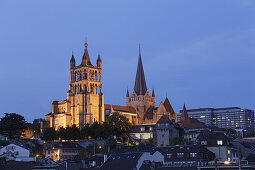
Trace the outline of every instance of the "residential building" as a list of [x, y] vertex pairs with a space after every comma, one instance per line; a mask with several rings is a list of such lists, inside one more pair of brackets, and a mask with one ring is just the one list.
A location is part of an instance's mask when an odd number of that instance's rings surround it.
[[181, 117], [178, 122], [178, 123], [184, 130], [184, 138], [188, 144], [191, 144], [195, 142], [197, 138], [200, 134], [201, 130], [205, 130], [207, 128], [205, 124], [194, 118], [189, 117], [188, 113], [187, 112], [186, 107], [184, 104], [182, 112]]
[[50, 127], [55, 127], [53, 128], [58, 129], [61, 127], [65, 127], [75, 125], [81, 128], [86, 124], [91, 124], [96, 121], [102, 123], [105, 117], [104, 112], [104, 96], [102, 90], [102, 61], [99, 53], [98, 56], [96, 66], [92, 65], [88, 51], [88, 46], [87, 42], [86, 42], [81, 64], [77, 66], [73, 53], [70, 62], [70, 82], [66, 100], [60, 102], [55, 100], [52, 104], [52, 112], [46, 115], [46, 119], [50, 119]]
[[203, 131], [202, 131], [200, 135], [197, 138], [197, 144], [202, 145], [215, 154], [216, 159], [220, 161], [218, 162], [222, 162], [224, 163], [225, 161], [232, 162], [237, 162], [238, 160], [237, 153], [237, 149], [234, 148], [230, 143], [227, 137], [224, 133], [219, 132]]
[[144, 124], [142, 125], [137, 125], [133, 126], [129, 132], [128, 131], [129, 136], [136, 140], [140, 142], [140, 141], [144, 141], [148, 140], [153, 139], [153, 132], [156, 125], [154, 124]]
[[179, 146], [159, 147], [161, 153], [164, 155], [164, 163], [163, 167], [191, 167], [204, 166], [208, 164], [208, 162], [213, 161], [215, 157], [215, 154], [207, 149], [206, 148], [206, 147], [199, 145], [183, 145]]
[[[216, 126], [220, 128], [224, 128], [228, 129], [230, 128], [234, 129], [239, 128], [247, 130], [254, 131], [254, 111], [249, 109], [244, 109], [237, 107], [227, 107], [223, 108], [207, 108], [193, 109], [187, 110], [187, 112], [191, 118], [194, 118], [202, 122], [207, 126]], [[183, 110], [179, 111], [182, 112], [182, 111]]]
[[80, 151], [81, 151], [82, 147], [80, 144], [71, 142], [50, 142], [45, 144], [44, 145], [44, 153], [46, 158], [48, 157], [55, 161], [71, 160], [78, 156]]
[[12, 160], [17, 161], [25, 161], [23, 162], [35, 161], [35, 157], [31, 157], [31, 153], [29, 149], [22, 147], [18, 145], [14, 144], [10, 143], [12, 144], [10, 144], [6, 146], [1, 148], [0, 151], [0, 157], [2, 157], [6, 159], [8, 161]]
[[137, 170], [141, 169], [141, 168], [146, 162], [163, 163], [164, 159], [164, 156], [158, 151], [153, 152], [155, 153], [145, 152], [128, 152], [115, 154], [111, 154], [100, 168], [100, 169], [105, 170], [117, 170], [124, 169], [129, 170], [127, 169]]
[[182, 130], [179, 125], [171, 121], [167, 115], [163, 115], [157, 122], [155, 127], [154, 130], [153, 137], [153, 141], [154, 145], [158, 147], [161, 146], [169, 146], [174, 138], [182, 136]]

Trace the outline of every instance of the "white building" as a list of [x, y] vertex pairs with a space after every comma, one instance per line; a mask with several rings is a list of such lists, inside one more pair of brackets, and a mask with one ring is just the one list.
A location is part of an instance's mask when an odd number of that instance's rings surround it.
[[7, 161], [11, 160], [20, 161], [35, 161], [35, 157], [30, 157], [30, 151], [27, 149], [14, 144], [10, 144], [0, 149], [0, 157], [2, 157], [6, 158]]

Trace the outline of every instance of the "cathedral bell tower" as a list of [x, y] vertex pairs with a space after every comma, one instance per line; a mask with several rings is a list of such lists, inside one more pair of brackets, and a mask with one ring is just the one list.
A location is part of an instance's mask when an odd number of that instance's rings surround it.
[[85, 48], [81, 64], [77, 66], [75, 64], [75, 59], [73, 53], [70, 62], [70, 78], [71, 78], [69, 86], [69, 90], [67, 94], [67, 105], [69, 112], [71, 116], [71, 124], [74, 125], [74, 124], [81, 128], [86, 124], [91, 124], [96, 121], [100, 122], [100, 123], [104, 121], [104, 96], [102, 92], [102, 62], [99, 53], [97, 61], [97, 66], [93, 66], [91, 63], [88, 51], [88, 45], [86, 41]]
[[143, 123], [144, 114], [145, 114], [149, 107], [150, 108], [151, 106], [155, 107], [155, 97], [154, 88], [151, 96], [147, 88], [144, 72], [141, 56], [141, 50], [139, 45], [139, 57], [138, 62], [136, 75], [135, 84], [133, 91], [131, 95], [129, 95], [129, 91], [127, 89], [126, 100], [126, 105], [135, 108], [138, 114], [138, 120], [139, 124]]

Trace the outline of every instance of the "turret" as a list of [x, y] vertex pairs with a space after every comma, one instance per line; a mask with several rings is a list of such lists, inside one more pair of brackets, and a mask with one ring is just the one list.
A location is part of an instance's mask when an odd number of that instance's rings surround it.
[[102, 66], [102, 61], [100, 57], [100, 53], [98, 53], [97, 66], [99, 68], [103, 67]]
[[75, 68], [75, 59], [72, 51], [72, 56], [70, 62], [70, 67], [71, 69]]
[[155, 94], [154, 89], [153, 87], [152, 96], [153, 97], [155, 97]]
[[130, 97], [129, 94], [128, 87], [127, 90], [126, 97]]

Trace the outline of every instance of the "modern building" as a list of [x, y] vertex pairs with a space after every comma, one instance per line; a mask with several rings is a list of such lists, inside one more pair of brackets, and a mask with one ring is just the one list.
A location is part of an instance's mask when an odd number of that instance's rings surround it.
[[[194, 118], [204, 123], [208, 126], [216, 126], [220, 128], [224, 128], [228, 129], [230, 128], [234, 129], [239, 128], [247, 130], [254, 131], [254, 112], [253, 110], [238, 108], [240, 107], [228, 107], [224, 108], [207, 108], [193, 109], [187, 110], [188, 115], [192, 118]], [[180, 114], [182, 111], [181, 109]]]
[[102, 62], [99, 53], [98, 55], [97, 62], [96, 66], [92, 65], [89, 55], [88, 50], [88, 46], [87, 42], [86, 42], [81, 64], [77, 66], [73, 53], [70, 62], [70, 82], [66, 100], [60, 102], [55, 100], [52, 104], [52, 112], [46, 115], [46, 120], [49, 119], [50, 121], [50, 127], [57, 129], [61, 127], [65, 127], [75, 125], [81, 128], [86, 124], [91, 124], [96, 121], [99, 122], [103, 122], [105, 117], [104, 112], [104, 96], [102, 90]]

